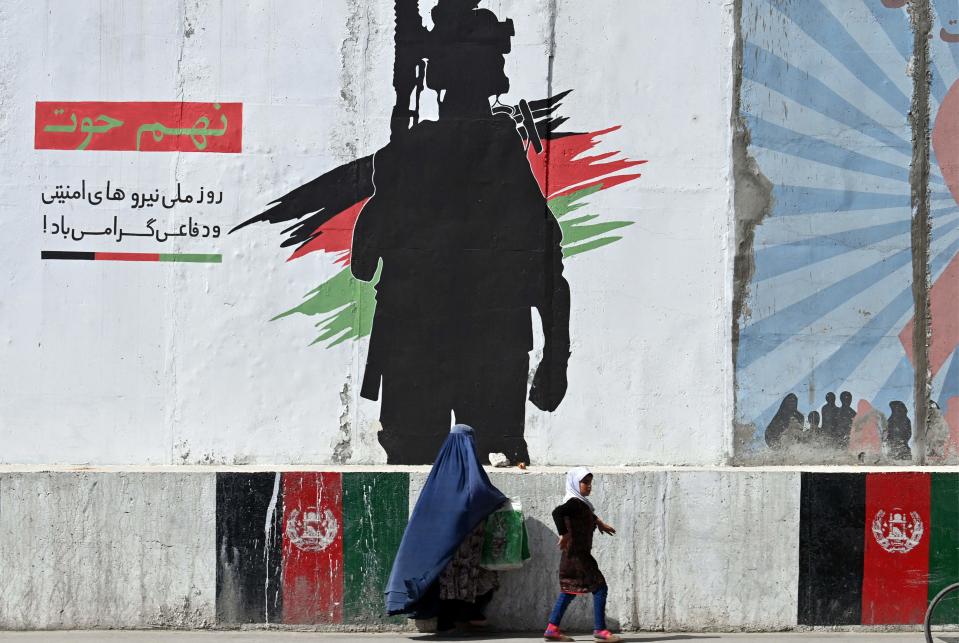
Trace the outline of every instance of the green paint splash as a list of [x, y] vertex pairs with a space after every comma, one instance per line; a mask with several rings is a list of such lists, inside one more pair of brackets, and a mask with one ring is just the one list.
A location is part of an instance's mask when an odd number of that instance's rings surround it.
[[632, 225], [633, 221], [612, 221], [589, 223], [601, 217], [593, 213], [572, 218], [565, 217], [588, 204], [583, 199], [603, 189], [603, 184], [599, 184], [564, 196], [552, 198], [549, 202], [550, 209], [559, 222], [562, 232], [562, 244], [564, 257], [567, 258], [608, 245], [623, 238], [619, 236], [603, 236], [610, 232]]
[[[379, 279], [382, 266], [381, 262], [372, 282], [365, 282], [354, 279], [348, 267], [307, 294], [301, 304], [274, 317], [271, 321], [297, 313], [313, 316], [324, 315], [315, 325], [321, 332], [309, 345], [325, 343], [328, 348], [349, 340], [355, 340], [369, 335], [372, 329], [376, 298], [375, 286]], [[602, 215], [590, 214], [567, 218], [570, 214], [587, 205], [584, 199], [604, 188], [599, 184], [564, 196], [555, 197], [549, 201], [550, 210], [559, 222], [563, 236], [562, 245], [564, 257], [569, 258], [614, 243], [623, 237], [607, 233], [632, 225], [633, 221], [595, 221]]]
[[308, 293], [301, 304], [274, 317], [272, 321], [297, 313], [313, 316], [324, 315], [315, 325], [322, 332], [310, 345], [326, 342], [328, 348], [349, 340], [353, 340], [369, 335], [372, 329], [376, 298], [375, 286], [379, 279], [382, 266], [381, 262], [371, 282], [366, 282], [355, 279], [347, 267], [333, 277]]

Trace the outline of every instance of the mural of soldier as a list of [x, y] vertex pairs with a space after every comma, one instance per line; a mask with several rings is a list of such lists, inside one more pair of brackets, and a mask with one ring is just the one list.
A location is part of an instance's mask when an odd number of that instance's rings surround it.
[[[511, 462], [530, 462], [524, 434], [527, 399], [542, 411], [554, 412], [565, 398], [570, 347], [570, 288], [564, 274], [564, 259], [598, 249], [623, 238], [614, 233], [632, 221], [597, 220], [598, 214], [573, 215], [590, 195], [635, 180], [642, 175], [628, 170], [647, 161], [620, 157], [620, 151], [586, 154], [619, 126], [585, 132], [567, 131], [562, 126], [568, 119], [556, 112], [571, 89], [510, 106], [499, 101], [511, 88], [504, 66], [514, 32], [513, 22], [479, 6], [479, 0], [440, 0], [431, 10], [432, 28], [425, 27], [417, 0], [394, 0], [395, 21], [393, 85], [397, 98], [391, 114], [389, 143], [378, 151], [347, 162], [271, 201], [264, 211], [239, 223], [230, 233], [261, 222], [282, 226], [282, 247], [295, 247], [291, 260], [317, 252], [328, 253], [343, 269], [308, 293], [299, 305], [272, 318], [277, 320], [293, 314], [317, 315], [319, 334], [313, 344], [335, 345], [369, 336], [360, 396], [380, 403], [378, 439], [390, 464], [428, 464], [454, 421], [474, 426], [478, 453], [486, 462], [490, 453], [504, 453]], [[436, 91], [438, 121], [420, 121], [420, 97], [424, 89]], [[542, 357], [531, 377], [529, 355], [539, 328], [544, 341]], [[334, 460], [345, 461], [350, 454], [335, 451]]]
[[[439, 119], [394, 129], [392, 141], [374, 156], [374, 195], [362, 209], [354, 229], [351, 271], [358, 280], [373, 281], [380, 266], [375, 315], [361, 394], [371, 400], [381, 397], [379, 440], [392, 464], [429, 463], [448, 433], [451, 419], [474, 426], [479, 456], [485, 460], [491, 452], [503, 453], [513, 462], [530, 460], [523, 434], [530, 351], [533, 347], [532, 308], [537, 309], [545, 339], [544, 354], [533, 379], [529, 400], [545, 411], [555, 410], [565, 395], [569, 348], [569, 287], [563, 275], [562, 233], [530, 168], [524, 145], [513, 118], [491, 112], [490, 98], [509, 91], [504, 55], [510, 51], [511, 21], [500, 22], [492, 11], [475, 8], [479, 1], [441, 0], [431, 13], [435, 27], [424, 40], [429, 59], [424, 82], [439, 95]], [[401, 32], [398, 26], [398, 61]]]

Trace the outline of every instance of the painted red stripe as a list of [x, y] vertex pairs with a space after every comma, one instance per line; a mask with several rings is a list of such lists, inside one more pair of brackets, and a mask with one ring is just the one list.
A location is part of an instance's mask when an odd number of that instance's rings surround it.
[[334, 262], [345, 266], [349, 265], [353, 233], [356, 221], [359, 215], [369, 198], [366, 198], [336, 215], [314, 231], [314, 237], [304, 245], [300, 247], [289, 257], [288, 261], [295, 259], [315, 251], [339, 254]]
[[94, 259], [100, 261], [131, 261], [158, 262], [161, 256], [157, 253], [134, 253], [112, 252], [95, 252]]
[[40, 101], [35, 104], [35, 149], [68, 150], [100, 150], [160, 152], [164, 151], [238, 153], [242, 148], [242, 103], [186, 102], [173, 102]]
[[290, 624], [341, 623], [343, 618], [343, 537], [342, 481], [340, 473], [283, 473], [284, 516], [283, 521], [283, 621]]
[[917, 624], [922, 622], [927, 602], [927, 590], [931, 528], [930, 503], [930, 476], [923, 473], [868, 474], [866, 483], [865, 550], [862, 596], [862, 624]]
[[615, 159], [621, 152], [605, 153], [584, 157], [584, 153], [595, 148], [606, 135], [619, 130], [620, 125], [589, 133], [570, 135], [543, 141], [546, 152], [538, 155], [531, 145], [528, 151], [528, 160], [543, 194], [550, 198], [571, 193], [573, 185], [580, 189], [603, 183], [605, 189], [638, 178], [639, 174], [622, 175], [623, 178], [614, 180], [612, 175], [629, 168], [646, 163], [646, 160], [633, 160], [626, 158]]

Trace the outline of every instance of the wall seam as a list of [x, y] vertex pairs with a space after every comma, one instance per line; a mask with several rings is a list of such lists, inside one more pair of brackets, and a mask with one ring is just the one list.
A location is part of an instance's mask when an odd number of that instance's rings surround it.
[[913, 437], [913, 451], [916, 455], [917, 464], [925, 464], [926, 455], [925, 438], [931, 406], [931, 373], [929, 369], [929, 342], [931, 337], [929, 251], [931, 232], [929, 212], [930, 132], [930, 105], [931, 73], [929, 65], [929, 35], [931, 30], [932, 14], [929, 0], [912, 0], [908, 7], [914, 38], [912, 66], [913, 94], [909, 118], [912, 131], [912, 160], [910, 171], [912, 218], [911, 232], [913, 277], [912, 288], [915, 319], [912, 338], [914, 373], [914, 411], [916, 422]]

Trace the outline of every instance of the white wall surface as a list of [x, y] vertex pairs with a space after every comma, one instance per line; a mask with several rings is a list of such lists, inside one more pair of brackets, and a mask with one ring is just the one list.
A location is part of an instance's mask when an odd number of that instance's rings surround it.
[[[315, 253], [287, 264], [278, 226], [256, 225], [208, 244], [182, 239], [158, 251], [223, 253], [223, 264], [126, 263], [40, 260], [40, 250], [77, 250], [70, 242], [50, 245], [39, 223], [44, 213], [66, 214], [93, 226], [129, 213], [66, 204], [52, 211], [39, 196], [57, 185], [113, 181], [137, 190], [174, 190], [176, 183], [222, 189], [225, 202], [212, 210], [182, 208], [159, 215], [172, 225], [196, 214], [226, 229], [262, 211], [272, 199], [350, 159], [374, 152], [388, 142], [393, 42], [391, 3], [346, 1], [147, 2], [9, 0], [0, 7], [0, 231], [5, 242], [0, 269], [0, 462], [30, 464], [331, 463], [336, 444], [350, 444], [348, 463], [383, 463], [386, 457], [376, 441], [378, 404], [358, 398], [367, 341], [312, 346], [315, 319], [297, 315], [270, 323], [269, 318], [298, 304], [306, 293], [340, 270], [329, 256]], [[567, 398], [553, 415], [527, 405], [526, 435], [534, 462], [544, 464], [718, 464], [727, 456], [731, 421], [730, 322], [730, 185], [731, 7], [720, 0], [684, 0], [680, 2], [500, 0], [483, 4], [515, 21], [517, 34], [507, 68], [512, 84], [509, 101], [574, 88], [562, 109], [573, 132], [622, 125], [599, 148], [646, 160], [640, 180], [589, 197], [589, 211], [635, 222], [617, 243], [566, 261], [572, 291], [572, 351]], [[239, 154], [154, 153], [34, 150], [33, 105], [42, 100], [243, 102], [243, 151]], [[125, 240], [124, 251], [157, 252], [156, 243]]]

